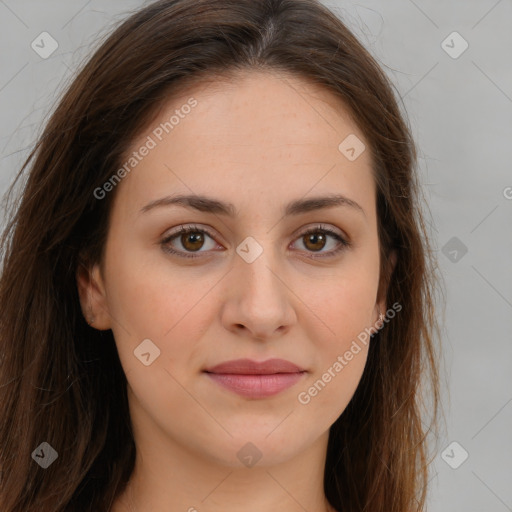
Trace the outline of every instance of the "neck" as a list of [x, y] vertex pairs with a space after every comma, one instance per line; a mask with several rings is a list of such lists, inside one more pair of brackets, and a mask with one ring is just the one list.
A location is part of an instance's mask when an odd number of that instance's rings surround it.
[[[308, 493], [295, 486], [284, 478], [280, 481], [276, 476], [277, 472], [270, 468], [265, 475], [258, 475], [250, 479], [245, 478], [236, 471], [226, 470], [217, 482], [209, 482], [209, 486], [202, 480], [194, 490], [189, 488], [171, 496], [167, 492], [157, 496], [148, 494], [147, 489], [142, 480], [131, 482], [123, 498], [122, 502], [126, 504], [122, 509], [113, 508], [112, 512], [123, 512], [172, 511], [201, 512], [207, 510], [211, 512], [227, 512], [243, 510], [249, 512], [272, 511], [278, 509], [284, 512], [337, 512], [334, 508], [330, 506], [322, 492]], [[177, 490], [173, 487], [173, 493]]]
[[271, 466], [236, 467], [223, 466], [192, 453], [185, 453], [178, 447], [174, 447], [171, 454], [151, 448], [160, 443], [154, 443], [150, 446], [137, 443], [137, 454], [135, 467], [126, 490], [120, 498], [118, 506], [112, 508], [112, 512], [167, 512], [172, 511], [195, 512], [239, 512], [257, 512], [278, 510], [282, 512], [335, 512], [324, 496], [323, 479], [328, 432], [307, 450], [290, 460]]

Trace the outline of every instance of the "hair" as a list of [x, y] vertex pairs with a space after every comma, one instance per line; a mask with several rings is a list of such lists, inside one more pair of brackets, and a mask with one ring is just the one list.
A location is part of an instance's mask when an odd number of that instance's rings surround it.
[[[134, 467], [136, 453], [127, 399], [127, 381], [119, 359], [112, 331], [93, 330], [84, 319], [77, 288], [76, 271], [102, 261], [115, 190], [99, 201], [94, 194], [121, 164], [130, 144], [173, 94], [217, 77], [235, 81], [237, 74], [253, 70], [285, 72], [320, 86], [342, 100], [369, 143], [375, 180], [381, 272], [379, 290], [389, 304], [401, 304], [400, 313], [372, 338], [363, 375], [349, 404], [330, 429], [324, 480], [324, 493], [332, 506], [345, 512], [415, 512], [424, 510], [427, 492], [430, 441], [427, 434], [437, 429], [439, 400], [439, 327], [435, 309], [438, 275], [421, 206], [422, 196], [416, 173], [417, 150], [390, 82], [378, 64], [336, 14], [316, 0], [162, 0], [143, 7], [119, 24], [85, 63], [64, 94], [8, 191], [8, 195], [26, 168], [31, 170], [9, 218], [1, 239], [3, 266], [0, 282], [0, 388], [0, 509], [5, 512], [107, 511], [124, 490]], [[45, 441], [58, 453], [58, 459], [45, 470], [35, 463], [34, 452]], [[398, 254], [395, 267], [389, 264], [392, 249]], [[422, 417], [429, 411], [430, 423], [424, 428]]]

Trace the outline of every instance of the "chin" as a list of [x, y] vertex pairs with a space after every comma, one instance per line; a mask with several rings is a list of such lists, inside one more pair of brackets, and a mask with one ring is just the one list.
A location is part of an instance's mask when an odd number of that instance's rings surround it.
[[[312, 441], [308, 439], [295, 439], [289, 429], [284, 429], [280, 432], [274, 431], [266, 425], [259, 428], [253, 424], [251, 428], [236, 431], [228, 429], [233, 437], [225, 438], [215, 447], [211, 445], [204, 449], [217, 464], [233, 468], [269, 467], [284, 463], [307, 448]], [[278, 425], [278, 421], [273, 428]]]

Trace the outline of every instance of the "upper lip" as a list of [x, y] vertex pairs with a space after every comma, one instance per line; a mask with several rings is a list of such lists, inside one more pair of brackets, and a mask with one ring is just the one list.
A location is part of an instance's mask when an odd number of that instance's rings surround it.
[[249, 359], [238, 359], [236, 360], [227, 361], [206, 369], [205, 371], [209, 373], [230, 374], [243, 374], [264, 375], [280, 373], [293, 373], [304, 372], [304, 369], [284, 359], [269, 359], [263, 362], [259, 362]]

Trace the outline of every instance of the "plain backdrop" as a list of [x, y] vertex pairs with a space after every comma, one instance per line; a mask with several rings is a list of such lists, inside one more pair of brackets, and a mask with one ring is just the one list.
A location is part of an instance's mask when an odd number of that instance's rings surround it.
[[[419, 148], [420, 177], [430, 209], [430, 230], [446, 289], [446, 311], [443, 326], [443, 399], [448, 425], [439, 441], [440, 449], [431, 468], [428, 511], [501, 512], [512, 511], [512, 173], [512, 2], [508, 0], [461, 0], [446, 2], [430, 0], [362, 0], [358, 2], [326, 0], [325, 4], [332, 8], [348, 25], [371, 52], [397, 87]], [[128, 11], [144, 4], [141, 0], [0, 0], [0, 188], [3, 196], [63, 90], [78, 67], [112, 25], [120, 21]], [[59, 47], [46, 59], [30, 46], [44, 32], [49, 33]]]

